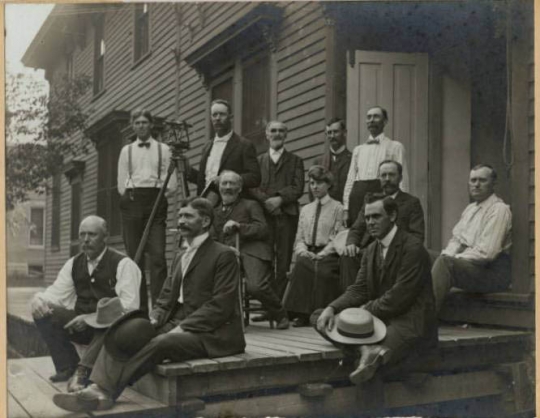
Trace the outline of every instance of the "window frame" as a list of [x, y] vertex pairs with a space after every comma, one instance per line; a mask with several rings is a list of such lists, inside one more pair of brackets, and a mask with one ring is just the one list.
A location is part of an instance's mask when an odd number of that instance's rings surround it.
[[[78, 234], [79, 225], [82, 220], [82, 209], [83, 187], [81, 175], [77, 175], [72, 179], [70, 184], [71, 188], [70, 205], [70, 257], [74, 256], [80, 252], [80, 246]], [[78, 189], [78, 210], [77, 217], [73, 216], [75, 215], [74, 209], [76, 206], [74, 205], [75, 201], [74, 191]]]
[[[135, 3], [133, 6], [133, 67], [137, 66], [140, 62], [144, 61], [151, 53], [152, 47], [151, 38], [151, 29], [152, 31], [150, 12], [150, 3]], [[141, 7], [142, 5], [143, 9], [146, 5], [147, 11], [142, 15], [146, 15], [142, 18], [146, 20], [146, 50], [144, 51], [138, 52], [138, 45], [140, 44], [138, 41], [141, 16], [138, 16], [138, 7]]]
[[[28, 249], [44, 249], [46, 240], [46, 215], [45, 206], [40, 204], [32, 204], [28, 210]], [[34, 210], [42, 210], [42, 229], [41, 244], [32, 243], [32, 235], [33, 229], [32, 212]]]
[[101, 95], [105, 90], [105, 57], [106, 53], [105, 30], [105, 19], [103, 14], [94, 20], [94, 42], [93, 65], [93, 93], [94, 97]]
[[59, 172], [54, 174], [52, 179], [51, 198], [51, 243], [50, 241], [51, 248], [51, 252], [59, 252], [61, 247], [61, 214], [62, 182], [62, 173]]

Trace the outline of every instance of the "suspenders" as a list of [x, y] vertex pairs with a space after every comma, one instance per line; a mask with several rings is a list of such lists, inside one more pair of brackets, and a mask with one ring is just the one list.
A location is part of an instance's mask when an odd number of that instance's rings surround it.
[[[161, 181], [162, 158], [162, 144], [156, 141], [157, 146], [158, 150], [158, 171], [157, 180], [155, 185], [156, 189]], [[132, 148], [134, 144], [133, 143], [128, 146], [128, 185], [130, 182], [133, 186], [132, 175], [133, 170], [132, 159]]]

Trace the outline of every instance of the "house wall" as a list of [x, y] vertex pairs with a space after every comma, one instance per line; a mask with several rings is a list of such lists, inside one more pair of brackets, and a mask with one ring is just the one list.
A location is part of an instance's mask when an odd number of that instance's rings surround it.
[[[162, 118], [187, 120], [193, 126], [190, 130], [191, 148], [187, 154], [192, 165], [198, 166], [201, 150], [209, 135], [209, 123], [208, 116], [209, 94], [197, 72], [182, 61], [188, 49], [204, 43], [229, 26], [258, 3], [252, 2], [240, 3], [160, 3], [150, 4], [150, 54], [138, 64], [133, 64], [133, 5], [107, 6], [104, 28], [106, 47], [104, 92], [95, 97], [91, 90], [82, 101], [84, 107], [91, 111], [88, 127], [113, 110], [130, 110], [143, 106]], [[320, 5], [315, 2], [278, 3], [283, 9], [283, 18], [276, 49], [272, 56], [274, 68], [272, 91], [275, 91], [273, 115], [286, 123], [289, 129], [287, 149], [300, 155], [305, 161], [306, 170], [311, 164], [313, 159], [322, 153], [324, 145], [326, 78], [327, 65], [325, 59], [327, 30]], [[48, 238], [46, 253], [46, 279], [52, 282], [63, 264], [69, 257], [70, 238], [71, 188], [66, 176], [62, 176], [60, 249], [52, 252]], [[96, 212], [98, 158], [94, 146], [88, 152], [77, 158], [86, 162], [82, 180], [82, 218]], [[93, 26], [87, 24], [85, 47], [77, 46], [74, 53], [75, 72], [93, 76]], [[55, 68], [49, 68], [49, 79], [65, 69], [65, 63], [60, 56]], [[167, 256], [170, 262], [175, 241], [174, 233], [167, 233]], [[174, 215], [177, 197], [169, 201], [169, 229], [174, 227]], [[113, 247], [124, 250], [119, 236], [110, 240]], [[51, 232], [51, 211], [47, 211], [47, 237]], [[181, 61], [177, 70], [173, 48], [179, 50]], [[47, 206], [51, 208], [52, 196], [47, 196]], [[178, 33], [181, 39], [177, 45]]]

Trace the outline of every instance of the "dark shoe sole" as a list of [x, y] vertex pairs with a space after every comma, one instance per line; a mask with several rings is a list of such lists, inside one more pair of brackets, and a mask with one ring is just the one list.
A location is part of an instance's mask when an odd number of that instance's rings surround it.
[[73, 412], [80, 412], [93, 411], [98, 409], [99, 401], [98, 399], [87, 400], [81, 399], [75, 394], [58, 393], [53, 396], [53, 401], [56, 406], [65, 410]]

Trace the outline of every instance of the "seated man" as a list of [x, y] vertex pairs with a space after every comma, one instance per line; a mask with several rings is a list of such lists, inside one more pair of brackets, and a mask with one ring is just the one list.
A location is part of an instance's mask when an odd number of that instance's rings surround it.
[[[422, 207], [419, 199], [401, 190], [400, 186], [403, 176], [403, 170], [402, 166], [399, 162], [392, 160], [385, 160], [379, 165], [378, 176], [384, 194], [391, 197], [395, 200], [398, 207], [398, 213], [396, 224], [398, 227], [416, 237], [423, 243], [425, 231], [424, 215]], [[355, 281], [357, 272], [359, 270], [363, 252], [374, 239], [366, 230], [366, 223], [362, 211], [361, 211], [351, 227], [347, 236], [344, 254], [340, 258], [340, 280], [342, 292]]]
[[289, 322], [286, 311], [284, 310], [278, 297], [271, 286], [272, 270], [272, 252], [268, 240], [268, 229], [263, 211], [258, 202], [238, 197], [242, 188], [242, 177], [235, 172], [226, 170], [220, 175], [219, 186], [221, 201], [214, 210], [214, 233], [216, 240], [230, 246], [235, 246], [235, 233], [239, 233], [239, 250], [243, 268], [247, 281], [247, 291], [255, 298], [261, 301], [264, 309], [268, 310], [268, 317], [277, 321], [277, 329], [289, 329]]
[[[35, 295], [31, 302], [31, 311], [38, 330], [48, 346], [57, 373], [49, 378], [52, 382], [66, 381], [73, 376], [68, 385], [68, 391], [80, 390], [84, 385], [102, 344], [103, 333], [87, 326], [84, 320], [86, 314], [95, 312], [98, 300], [105, 297], [119, 297], [125, 311], [139, 309], [141, 273], [137, 265], [125, 255], [107, 247], [106, 243], [108, 232], [106, 221], [98, 216], [89, 216], [81, 222], [79, 230], [82, 252], [68, 260], [61, 269], [54, 283], [43, 292]], [[90, 344], [81, 360], [71, 342], [82, 344]]]
[[436, 260], [432, 269], [433, 283], [437, 312], [439, 312], [446, 296], [452, 286], [471, 292], [485, 293], [502, 291], [508, 288], [511, 278], [511, 261], [510, 257], [511, 239], [511, 210], [494, 192], [497, 176], [495, 170], [489, 165], [482, 164], [476, 166], [471, 170], [469, 180], [469, 192], [473, 202], [466, 207], [459, 221], [453, 230], [453, 235], [447, 246]]
[[[77, 393], [57, 394], [52, 399], [57, 406], [70, 411], [84, 411], [110, 409], [116, 399], [128, 384], [134, 382], [166, 359], [176, 362], [199, 358], [210, 358], [234, 355], [244, 351], [245, 345], [238, 299], [239, 267], [234, 251], [230, 248], [213, 240], [208, 232], [213, 220], [213, 206], [206, 198], [193, 198], [182, 203], [178, 218], [178, 228], [186, 244], [179, 252], [173, 261], [171, 270], [155, 306], [150, 315], [150, 320], [158, 335], [154, 337], [146, 331], [139, 333], [151, 336], [147, 340], [142, 334], [133, 339], [114, 338], [111, 344], [105, 342], [96, 361], [90, 378], [93, 384]], [[149, 322], [135, 315], [130, 319]], [[123, 355], [128, 347], [130, 356]], [[144, 343], [138, 346], [142, 338]], [[131, 344], [137, 348], [132, 350]]]
[[331, 303], [320, 314], [316, 313], [312, 316], [312, 323], [316, 321], [317, 330], [324, 336], [333, 329], [335, 315], [348, 308], [361, 307], [384, 322], [387, 328], [386, 336], [380, 343], [371, 345], [362, 345], [359, 366], [350, 376], [352, 382], [356, 384], [370, 380], [381, 363], [396, 362], [422, 347], [436, 344], [437, 336], [430, 268], [430, 258], [422, 243], [410, 234], [396, 226], [398, 208], [394, 199], [380, 194], [368, 194], [365, 201], [364, 216], [368, 232], [376, 239], [367, 248], [363, 255], [361, 267], [355, 283], [347, 288], [344, 294]]

